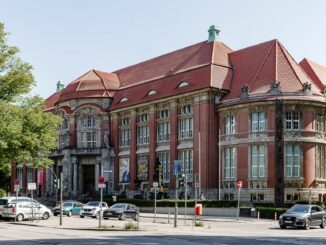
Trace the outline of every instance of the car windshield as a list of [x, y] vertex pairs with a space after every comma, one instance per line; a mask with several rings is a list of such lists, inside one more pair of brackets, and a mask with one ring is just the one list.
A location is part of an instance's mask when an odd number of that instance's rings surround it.
[[65, 207], [72, 207], [74, 203], [72, 202], [66, 202], [62, 205]]
[[8, 202], [8, 200], [6, 199], [0, 199], [0, 205], [4, 205], [3, 206], [7, 204]]
[[125, 209], [126, 208], [126, 204], [115, 204], [110, 207], [112, 208], [117, 208], [121, 209], [121, 208]]
[[88, 202], [87, 205], [88, 206], [98, 206], [99, 204], [99, 202], [97, 201], [90, 201], [92, 202]]
[[309, 211], [309, 206], [307, 205], [296, 205], [292, 207], [287, 211], [290, 212], [295, 212], [304, 213], [308, 213]]

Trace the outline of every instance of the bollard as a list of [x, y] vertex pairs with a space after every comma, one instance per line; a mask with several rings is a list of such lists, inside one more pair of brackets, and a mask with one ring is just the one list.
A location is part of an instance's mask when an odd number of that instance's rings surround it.
[[274, 219], [276, 222], [277, 220], [277, 212], [275, 212]]
[[260, 211], [258, 211], [257, 214], [257, 221], [259, 221], [260, 217]]
[[168, 213], [168, 224], [170, 224], [170, 210]]

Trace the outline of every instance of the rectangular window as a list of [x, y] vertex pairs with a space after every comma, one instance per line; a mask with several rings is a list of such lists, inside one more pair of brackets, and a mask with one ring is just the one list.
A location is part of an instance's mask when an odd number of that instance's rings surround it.
[[265, 146], [263, 145], [255, 145], [251, 146], [251, 178], [262, 178], [266, 177], [265, 151]]
[[87, 131], [85, 132], [81, 132], [82, 146], [82, 148], [93, 148], [97, 147], [97, 132], [95, 131]]
[[286, 177], [289, 178], [293, 178], [300, 177], [300, 146], [296, 144], [287, 144], [286, 147]]
[[316, 148], [316, 178], [325, 179], [326, 179], [326, 170], [325, 153], [325, 147], [321, 145], [317, 145]]
[[324, 117], [320, 114], [317, 114], [316, 117], [316, 131], [319, 132], [325, 132], [325, 121]]
[[27, 175], [26, 173], [27, 177], [27, 183], [32, 183], [33, 181], [33, 169], [31, 168], [27, 168]]
[[121, 128], [120, 131], [120, 147], [126, 147], [130, 145], [130, 128]]
[[181, 118], [179, 121], [179, 139], [183, 139], [192, 138], [193, 136], [193, 118]]
[[286, 112], [285, 118], [286, 120], [286, 129], [289, 130], [299, 130], [300, 128], [300, 112], [296, 111], [291, 111], [293, 112]]
[[233, 115], [231, 116], [226, 116], [224, 119], [224, 131], [226, 135], [234, 134], [235, 132], [235, 116]]
[[157, 142], [162, 142], [171, 140], [170, 139], [170, 122], [168, 121], [162, 121], [157, 123]]
[[185, 173], [189, 175], [187, 177], [188, 181], [188, 182], [192, 182], [193, 168], [193, 150], [180, 150], [178, 153], [178, 159], [182, 161], [181, 169], [181, 173]]
[[265, 112], [253, 112], [251, 115], [251, 129], [253, 132], [260, 131], [265, 131]]
[[235, 174], [236, 156], [236, 148], [234, 147], [228, 147], [230, 148], [225, 148], [224, 153], [224, 178], [226, 179], [230, 179], [235, 178]]
[[149, 143], [149, 126], [147, 125], [145, 126], [137, 126], [137, 143], [138, 145], [147, 144]]
[[16, 177], [19, 181], [20, 188], [21, 187], [23, 187], [23, 179], [22, 168], [20, 167], [16, 169], [17, 173], [16, 174], [17, 177]]
[[163, 183], [169, 183], [170, 181], [170, 153], [168, 152], [159, 152], [158, 155], [159, 160], [161, 164], [162, 171], [162, 175]]

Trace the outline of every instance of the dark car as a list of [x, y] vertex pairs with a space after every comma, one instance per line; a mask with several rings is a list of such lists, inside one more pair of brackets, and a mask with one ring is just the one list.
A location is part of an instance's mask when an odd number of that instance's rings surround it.
[[[64, 201], [63, 204], [63, 215], [66, 215], [70, 217], [70, 216], [75, 215], [79, 215], [81, 210], [83, 206], [83, 204], [77, 201], [73, 201], [74, 200], [70, 201]], [[53, 212], [54, 216], [60, 215], [60, 205], [57, 205], [54, 209], [53, 207]]]
[[106, 209], [103, 213], [103, 218], [106, 219], [113, 218], [117, 218], [120, 220], [125, 220], [126, 218], [130, 218], [136, 220], [136, 222], [139, 218], [139, 208], [134, 205], [135, 204], [121, 203], [117, 203], [113, 205], [108, 209]]
[[325, 228], [326, 224], [326, 213], [321, 207], [316, 205], [311, 205], [297, 204], [293, 206], [289, 209], [289, 210], [281, 215], [280, 214], [279, 220], [279, 224], [281, 229], [285, 229], [287, 226], [294, 227], [300, 227], [305, 229], [309, 229], [311, 225], [312, 226], [320, 226], [321, 228]]

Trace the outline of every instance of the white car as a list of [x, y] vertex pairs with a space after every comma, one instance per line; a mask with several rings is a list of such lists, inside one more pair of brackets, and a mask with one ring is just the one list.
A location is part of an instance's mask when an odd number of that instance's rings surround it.
[[80, 217], [83, 218], [86, 216], [94, 218], [99, 218], [100, 212], [100, 205], [102, 205], [102, 213], [100, 214], [103, 214], [103, 211], [108, 208], [108, 207], [107, 203], [98, 201], [90, 201], [84, 206], [82, 208], [80, 212]]
[[0, 198], [0, 218], [2, 218], [2, 214], [3, 210], [6, 205], [11, 203], [14, 202], [31, 201], [32, 199], [28, 197], [24, 197], [20, 196], [20, 197], [11, 196], [9, 197], [4, 197]]
[[52, 213], [50, 209], [34, 200], [33, 202], [31, 201], [26, 201], [16, 202], [18, 203], [13, 202], [8, 204], [4, 207], [2, 215], [4, 219], [15, 219], [15, 216], [17, 221], [22, 221], [28, 219], [42, 219], [46, 220], [50, 218], [51, 215], [52, 217]]

